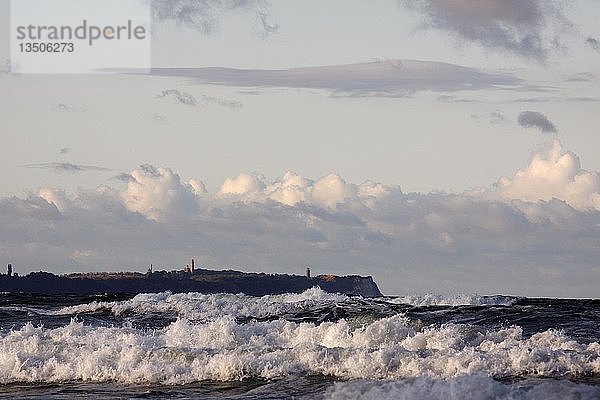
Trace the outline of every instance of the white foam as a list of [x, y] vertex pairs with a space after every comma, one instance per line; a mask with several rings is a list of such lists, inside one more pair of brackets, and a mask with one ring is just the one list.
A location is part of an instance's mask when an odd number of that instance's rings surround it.
[[561, 376], [565, 374], [600, 374], [600, 343], [580, 344], [553, 330], [538, 333], [525, 339], [519, 326], [487, 332], [465, 325], [449, 324], [417, 331], [406, 317], [398, 316], [381, 319], [361, 327], [354, 327], [345, 320], [318, 324], [296, 323], [283, 320], [238, 324], [232, 316], [222, 316], [202, 323], [179, 319], [163, 329], [143, 330], [128, 327], [93, 327], [74, 321], [63, 327], [50, 329], [28, 325], [0, 336], [0, 383], [23, 381], [57, 382], [70, 380], [111, 381], [126, 383], [152, 383], [183, 384], [207, 379], [231, 381], [250, 377], [273, 378], [299, 373], [328, 375], [340, 378], [397, 380], [405, 377], [443, 379], [474, 375], [498, 377], [526, 375], [545, 376]]
[[23, 306], [4, 306], [0, 307], [0, 312], [15, 313], [15, 312], [20, 313], [25, 313], [29, 315], [42, 315], [47, 312], [46, 311], [40, 308], [29, 307]]
[[[332, 306], [349, 300], [349, 296], [338, 294], [332, 294], [315, 287], [298, 294], [269, 295], [260, 297], [248, 296], [241, 294], [214, 294], [188, 293], [172, 294], [168, 292], [145, 294], [139, 294], [130, 300], [109, 302], [99, 301], [73, 306], [66, 307], [50, 313], [57, 315], [73, 315], [97, 312], [106, 310], [117, 316], [131, 312], [145, 314], [170, 314], [188, 319], [205, 320], [227, 315], [238, 317], [260, 317], [275, 316], [302, 311], [308, 308]], [[382, 298], [381, 301], [397, 304], [408, 304], [416, 306], [426, 306], [491, 305], [512, 305], [517, 299], [513, 297], [501, 296], [483, 296], [474, 294], [468, 295], [460, 294], [448, 296], [433, 294], [418, 296], [404, 296], [393, 298]]]
[[387, 300], [390, 302], [396, 304], [407, 304], [415, 306], [450, 306], [471, 305], [475, 306], [484, 305], [498, 305], [509, 306], [514, 304], [517, 299], [513, 297], [503, 296], [484, 296], [476, 294], [456, 294], [447, 296], [436, 294], [427, 294], [425, 295], [409, 295], [401, 296]]
[[264, 317], [299, 311], [316, 305], [325, 306], [345, 301], [349, 298], [344, 295], [327, 293], [319, 288], [315, 287], [298, 294], [267, 295], [260, 297], [248, 296], [241, 294], [214, 294], [186, 293], [172, 294], [168, 292], [149, 294], [139, 294], [130, 300], [113, 302], [94, 302], [80, 305], [65, 307], [53, 313], [60, 315], [73, 315], [108, 310], [116, 316], [129, 312], [144, 314], [155, 313], [161, 314], [165, 313], [195, 320], [206, 320], [227, 315], [237, 317]]
[[510, 386], [496, 381], [489, 377], [482, 375], [473, 375], [443, 380], [427, 378], [416, 378], [385, 382], [360, 380], [356, 381], [338, 382], [326, 392], [324, 398], [330, 400], [365, 400], [369, 399], [388, 400], [400, 400], [404, 399], [417, 400], [462, 400], [466, 399], [525, 400], [549, 400], [582, 399], [591, 400], [600, 398], [600, 388], [578, 383], [566, 381], [544, 380], [537, 380], [526, 385]]

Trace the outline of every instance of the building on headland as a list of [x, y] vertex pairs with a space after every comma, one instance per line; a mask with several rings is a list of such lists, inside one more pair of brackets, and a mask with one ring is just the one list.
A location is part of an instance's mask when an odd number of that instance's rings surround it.
[[192, 257], [190, 264], [187, 264], [183, 271], [185, 272], [183, 273], [189, 273], [194, 274], [195, 270], [195, 261]]
[[151, 275], [154, 273], [160, 274], [165, 273], [171, 273], [175, 274], [180, 273], [185, 273], [194, 274], [195, 270], [195, 261], [192, 257], [192, 259], [190, 259], [191, 263], [187, 264], [181, 269], [175, 269], [168, 272], [164, 270], [160, 271], [155, 271], [155, 270], [152, 262], [146, 272], [146, 275]]

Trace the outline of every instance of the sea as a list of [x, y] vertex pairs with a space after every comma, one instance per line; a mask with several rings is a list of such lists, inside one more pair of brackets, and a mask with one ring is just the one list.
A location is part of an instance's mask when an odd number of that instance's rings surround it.
[[302, 293], [253, 297], [242, 294], [162, 293], [132, 295], [56, 296], [0, 293], [0, 398], [21, 399], [441, 399], [541, 399], [600, 399], [600, 300], [586, 300], [468, 295], [395, 296], [370, 299], [329, 293], [315, 287]]

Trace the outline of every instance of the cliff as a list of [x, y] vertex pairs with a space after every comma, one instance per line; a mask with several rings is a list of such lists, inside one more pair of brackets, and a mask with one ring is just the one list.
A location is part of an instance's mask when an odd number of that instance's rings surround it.
[[48, 294], [71, 294], [86, 295], [102, 293], [143, 293], [169, 291], [174, 293], [189, 292], [214, 293], [244, 293], [250, 295], [260, 296], [269, 294], [298, 293], [315, 286], [328, 292], [369, 297], [378, 297], [382, 295], [372, 277], [321, 275], [310, 278], [304, 276], [281, 274], [247, 273], [236, 271], [217, 271], [201, 269], [193, 273], [178, 271], [160, 271], [146, 274], [136, 273], [93, 273], [64, 275], [60, 276], [45, 272], [38, 272], [23, 276], [0, 275], [0, 291]]

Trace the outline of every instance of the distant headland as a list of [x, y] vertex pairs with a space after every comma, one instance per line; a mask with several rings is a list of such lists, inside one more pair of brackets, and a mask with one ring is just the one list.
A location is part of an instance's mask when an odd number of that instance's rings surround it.
[[364, 277], [356, 275], [345, 276], [325, 275], [311, 276], [309, 267], [304, 275], [249, 273], [232, 270], [215, 270], [196, 268], [193, 261], [182, 270], [163, 270], [157, 271], [151, 266], [146, 273], [134, 272], [97, 272], [57, 275], [47, 272], [34, 272], [24, 276], [20, 276], [13, 272], [12, 264], [7, 265], [7, 274], [0, 275], [0, 291], [45, 294], [72, 294], [81, 295], [125, 293], [129, 294], [146, 293], [169, 291], [173, 293], [191, 292], [212, 293], [243, 293], [249, 295], [259, 296], [271, 294], [298, 293], [316, 286], [327, 292], [368, 297], [378, 297], [383, 296], [377, 285], [370, 276]]

